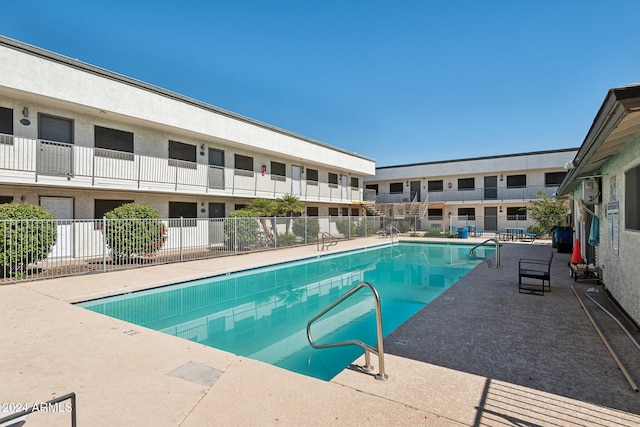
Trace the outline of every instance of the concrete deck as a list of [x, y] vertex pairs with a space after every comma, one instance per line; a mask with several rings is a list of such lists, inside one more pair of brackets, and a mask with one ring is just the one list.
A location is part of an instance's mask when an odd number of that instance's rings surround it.
[[[77, 395], [78, 425], [102, 426], [125, 425], [179, 426], [229, 425], [364, 425], [485, 426], [523, 425], [532, 426], [640, 426], [640, 395], [634, 392], [581, 308], [573, 286], [635, 382], [640, 384], [640, 352], [605, 313], [583, 295], [588, 288], [600, 291], [591, 295], [603, 304], [609, 304], [601, 287], [593, 281], [573, 283], [567, 265], [571, 254], [555, 254], [552, 272], [552, 292], [541, 296], [518, 294], [517, 262], [520, 257], [542, 257], [552, 249], [549, 242], [531, 244], [503, 243], [501, 268], [480, 265], [385, 339], [387, 381], [378, 381], [367, 375], [347, 369], [328, 383], [293, 373], [276, 367], [117, 320], [68, 304], [80, 301], [289, 260], [318, 256], [315, 246], [304, 247], [92, 275], [0, 286], [0, 402], [31, 405], [74, 391]], [[42, 411], [28, 416], [26, 426], [71, 425], [68, 411]], [[339, 243], [331, 253], [390, 241], [381, 237]], [[628, 325], [631, 334], [640, 342], [638, 331]]]

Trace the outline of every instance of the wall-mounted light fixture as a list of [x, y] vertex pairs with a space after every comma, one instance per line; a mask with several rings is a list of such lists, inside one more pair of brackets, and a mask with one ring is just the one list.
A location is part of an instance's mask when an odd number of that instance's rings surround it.
[[503, 175], [502, 173], [500, 176], [500, 181], [503, 181], [504, 180]]
[[409, 184], [409, 181], [406, 181], [406, 185], [408, 188]]
[[205, 145], [203, 144], [201, 144], [200, 149], [200, 155], [203, 156], [205, 155]]
[[301, 166], [301, 173], [304, 173], [304, 166]]
[[499, 212], [502, 213], [503, 211], [503, 209], [501, 205], [499, 208]]
[[29, 115], [29, 111], [28, 107], [24, 107], [22, 112], [24, 117], [27, 118]]

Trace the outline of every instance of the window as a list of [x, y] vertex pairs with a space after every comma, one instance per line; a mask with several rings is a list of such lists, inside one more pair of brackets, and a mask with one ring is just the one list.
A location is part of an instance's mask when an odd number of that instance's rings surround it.
[[378, 195], [379, 189], [379, 185], [377, 184], [367, 184], [366, 187], [366, 189], [371, 190], [375, 190], [375, 194]]
[[118, 207], [128, 203], [133, 203], [133, 200], [109, 200], [95, 199], [94, 202], [94, 219], [102, 219], [106, 213]]
[[639, 165], [625, 172], [625, 197], [624, 201], [625, 219], [625, 229], [632, 230], [640, 230], [640, 165]]
[[432, 180], [428, 181], [428, 191], [431, 192], [442, 192], [444, 187], [443, 186], [443, 180], [435, 180], [431, 181]]
[[[13, 110], [8, 108], [0, 107], [0, 134], [13, 135]], [[0, 141], [4, 141], [4, 138], [0, 138]]]
[[[94, 126], [94, 145], [96, 149], [96, 156], [115, 158], [125, 160], [133, 160], [134, 158], [132, 154], [134, 151], [134, 133], [124, 131], [98, 126]], [[117, 154], [108, 151], [115, 151], [129, 154]]]
[[350, 184], [351, 187], [354, 188], [358, 188], [359, 186], [359, 178], [355, 177], [351, 177]]
[[458, 216], [467, 216], [467, 219], [471, 220], [475, 220], [475, 208], [458, 208]]
[[286, 164], [273, 161], [271, 163], [271, 179], [280, 180], [284, 181], [286, 176]]
[[404, 191], [403, 183], [401, 182], [397, 183], [390, 183], [389, 186], [389, 193], [392, 194], [402, 194]]
[[[169, 218], [180, 218], [189, 219], [182, 221], [182, 225], [185, 226], [196, 227], [196, 221], [192, 219], [197, 218], [197, 203], [187, 202], [169, 202]], [[173, 220], [169, 221], [169, 227], [180, 227], [181, 223], [180, 220]]]
[[169, 166], [177, 166], [196, 169], [196, 145], [186, 144], [181, 142], [169, 140]]
[[443, 213], [443, 209], [441, 208], [429, 208], [427, 213], [429, 221], [430, 220], [438, 220], [442, 219]]
[[307, 207], [307, 216], [312, 217], [317, 217], [318, 215], [318, 207]]
[[475, 179], [473, 178], [462, 178], [458, 179], [458, 189], [461, 190], [474, 190], [475, 188]]
[[338, 216], [339, 211], [337, 207], [336, 207], [331, 208], [330, 206], [329, 211], [329, 216]]
[[312, 169], [308, 169], [307, 167], [306, 172], [306, 179], [308, 184], [313, 185], [317, 185], [318, 179], [318, 170]]
[[507, 178], [507, 188], [522, 188], [526, 187], [526, 175], [522, 174], [518, 175], [508, 175]]
[[[235, 173], [236, 175], [240, 175], [253, 176], [253, 172], [254, 168], [253, 163], [253, 157], [241, 155], [236, 153], [234, 157]], [[246, 172], [238, 172], [240, 171], [248, 171]]]
[[560, 186], [565, 177], [567, 173], [568, 172], [548, 172], [550, 173], [545, 173], [545, 186]]
[[507, 219], [510, 220], [526, 220], [527, 218], [527, 211], [525, 207], [507, 207], [506, 214], [507, 212]]
[[360, 216], [360, 209], [358, 208], [352, 208], [351, 211], [351, 216]]
[[11, 203], [13, 200], [14, 199], [13, 196], [0, 196], [0, 204], [2, 204]]
[[337, 188], [338, 180], [338, 175], [334, 173], [328, 173], [328, 182], [330, 187]]
[[346, 217], [349, 216], [349, 208], [341, 208], [341, 215]]
[[234, 206], [234, 210], [240, 210], [245, 208], [249, 205], [243, 204], [235, 204]]

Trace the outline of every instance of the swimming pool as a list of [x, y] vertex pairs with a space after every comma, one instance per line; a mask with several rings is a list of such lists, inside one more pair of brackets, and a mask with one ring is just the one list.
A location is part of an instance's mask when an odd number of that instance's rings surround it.
[[[382, 305], [383, 330], [386, 335], [451, 286], [496, 249], [483, 247], [476, 249], [476, 258], [468, 255], [471, 244], [403, 243], [387, 245], [233, 273], [76, 304], [87, 309], [149, 328], [272, 364], [296, 372], [326, 380], [330, 379], [363, 354], [363, 350], [356, 346], [314, 350], [307, 341], [306, 324], [309, 319], [360, 282], [367, 281], [378, 289]], [[316, 342], [323, 343], [348, 339], [356, 339], [376, 346], [375, 303], [369, 290], [363, 290], [337, 307], [313, 325], [313, 334]]]

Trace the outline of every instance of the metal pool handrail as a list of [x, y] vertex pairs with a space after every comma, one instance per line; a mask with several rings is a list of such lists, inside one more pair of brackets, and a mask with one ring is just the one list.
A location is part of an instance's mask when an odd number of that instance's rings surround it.
[[[380, 298], [378, 293], [374, 286], [367, 282], [363, 281], [324, 309], [308, 321], [307, 326], [307, 337], [310, 344], [313, 348], [319, 349], [353, 345], [359, 346], [365, 350], [365, 372], [373, 372], [373, 367], [370, 363], [370, 353], [377, 354], [379, 361], [379, 373], [374, 376], [379, 380], [385, 380], [389, 377], [385, 374], [384, 365], [383, 334], [382, 329], [382, 318]], [[359, 340], [349, 340], [333, 342], [334, 343], [319, 344], [315, 343], [311, 334], [311, 325], [317, 320], [364, 287], [368, 287], [371, 291], [374, 297], [376, 306], [376, 319], [378, 348], [377, 350], [373, 347]]]
[[484, 245], [489, 242], [494, 242], [496, 247], [496, 267], [497, 269], [500, 265], [500, 244], [498, 239], [496, 238], [490, 238], [475, 246], [469, 250], [469, 255], [473, 254], [474, 250], [479, 247]]

